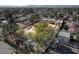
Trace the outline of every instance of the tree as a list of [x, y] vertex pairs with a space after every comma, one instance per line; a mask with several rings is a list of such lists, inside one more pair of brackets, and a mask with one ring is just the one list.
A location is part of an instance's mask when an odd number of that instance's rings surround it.
[[63, 29], [68, 30], [68, 25], [65, 24], [63, 27]]
[[22, 36], [23, 36], [24, 32], [25, 31], [21, 28], [18, 28], [16, 31], [16, 33]]
[[43, 22], [39, 22], [36, 26], [35, 28], [37, 32], [44, 32], [47, 26], [47, 24]]
[[73, 21], [76, 21], [77, 19], [77, 15], [73, 15], [73, 18], [72, 16]]
[[59, 13], [58, 13], [56, 17], [58, 18], [56, 19], [63, 18], [63, 14]]
[[49, 25], [43, 22], [39, 22], [35, 28], [36, 28], [36, 33], [33, 37], [36, 42], [38, 42], [38, 44], [42, 47], [44, 47], [47, 43], [47, 42], [53, 38], [53, 32], [54, 34], [53, 28], [48, 26]]

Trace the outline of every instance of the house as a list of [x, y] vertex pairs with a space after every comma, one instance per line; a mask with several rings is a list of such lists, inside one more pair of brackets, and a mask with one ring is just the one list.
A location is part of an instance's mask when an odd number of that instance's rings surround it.
[[60, 43], [68, 43], [70, 39], [70, 32], [63, 30], [59, 32], [58, 36], [57, 40], [58, 39]]
[[20, 17], [19, 16], [18, 21], [23, 21], [27, 19], [26, 17]]
[[72, 26], [68, 28], [68, 31], [71, 33], [75, 33], [76, 31], [76, 30], [74, 26]]
[[2, 41], [0, 41], [0, 54], [9, 54], [14, 53], [15, 49], [6, 43]]
[[68, 31], [72, 34], [73, 38], [73, 39], [77, 41], [78, 39], [77, 40], [77, 35], [79, 32], [79, 22], [69, 22], [71, 23], [67, 23], [68, 27]]
[[41, 20], [49, 24], [47, 25], [52, 27], [53, 28], [55, 29], [53, 30], [58, 30], [63, 22], [63, 20], [53, 19], [54, 18], [48, 19], [49, 18], [44, 18]]
[[79, 22], [75, 22], [75, 25], [76, 33], [79, 33]]
[[21, 23], [15, 23], [22, 28], [23, 28], [27, 25]]
[[74, 34], [79, 32], [79, 22], [72, 22], [68, 24], [68, 30], [70, 33], [74, 33]]
[[2, 36], [2, 30], [4, 29], [0, 28], [0, 36]]
[[6, 20], [6, 17], [2, 16], [0, 16], [0, 20], [3, 21], [1, 20]]
[[8, 24], [8, 21], [6, 20], [1, 21], [2, 24], [0, 25], [7, 24]]

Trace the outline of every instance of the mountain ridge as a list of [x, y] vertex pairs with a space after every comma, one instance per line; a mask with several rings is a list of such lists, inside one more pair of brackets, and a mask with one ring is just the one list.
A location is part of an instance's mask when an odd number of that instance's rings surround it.
[[31, 5], [23, 6], [19, 6], [7, 5], [0, 5], [0, 8], [79, 8], [79, 5]]

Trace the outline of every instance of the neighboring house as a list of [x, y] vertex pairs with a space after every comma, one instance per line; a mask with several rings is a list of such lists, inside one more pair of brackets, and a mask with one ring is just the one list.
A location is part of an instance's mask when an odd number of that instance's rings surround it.
[[13, 14], [12, 17], [17, 18], [22, 17], [24, 15], [22, 14]]
[[22, 28], [23, 28], [27, 25], [21, 23], [15, 23]]
[[3, 20], [2, 23], [3, 24], [8, 24], [8, 21], [7, 20]]
[[18, 21], [23, 21], [28, 19], [25, 17], [20, 17], [19, 16]]
[[15, 49], [11, 47], [11, 46], [6, 43], [2, 41], [0, 41], [0, 54], [9, 54], [14, 53], [14, 51]]
[[2, 29], [0, 27], [0, 37], [1, 35]]
[[59, 32], [58, 36], [57, 40], [58, 39], [60, 43], [68, 43], [70, 39], [70, 32], [68, 32], [64, 30], [63, 30]]
[[68, 28], [68, 31], [71, 33], [76, 33], [76, 31], [75, 27], [72, 26]]
[[77, 36], [77, 35], [79, 32], [79, 22], [72, 22], [68, 24], [68, 30], [72, 35], [74, 40], [78, 41]]
[[3, 40], [2, 35], [3, 37], [2, 32], [2, 28], [0, 28], [0, 40]]
[[0, 20], [3, 21], [1, 20], [6, 20], [6, 17], [2, 16], [0, 16]]
[[78, 33], [79, 31], [79, 22], [70, 22], [72, 23], [67, 23], [68, 27], [68, 31], [71, 33]]
[[79, 22], [76, 22], [75, 25], [76, 33], [79, 33]]

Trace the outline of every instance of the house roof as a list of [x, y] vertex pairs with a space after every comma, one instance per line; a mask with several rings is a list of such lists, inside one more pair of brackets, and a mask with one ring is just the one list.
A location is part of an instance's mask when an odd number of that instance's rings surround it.
[[75, 27], [71, 27], [67, 30], [70, 31], [68, 32], [75, 33], [76, 30]]
[[79, 22], [75, 22], [75, 25], [78, 26], [79, 26]]
[[1, 36], [2, 29], [1, 27], [0, 30], [0, 34]]
[[70, 38], [70, 32], [68, 32], [63, 30], [59, 32], [59, 35], [65, 37]]
[[9, 45], [6, 43], [2, 41], [0, 41], [0, 54], [6, 54], [13, 53], [14, 48], [13, 48]]

